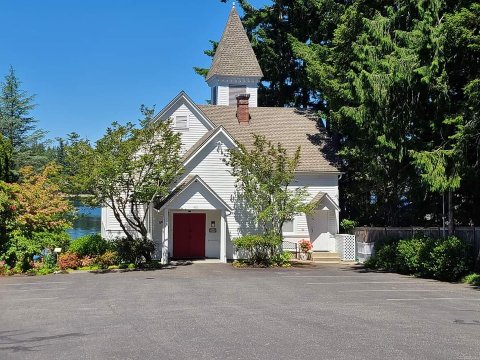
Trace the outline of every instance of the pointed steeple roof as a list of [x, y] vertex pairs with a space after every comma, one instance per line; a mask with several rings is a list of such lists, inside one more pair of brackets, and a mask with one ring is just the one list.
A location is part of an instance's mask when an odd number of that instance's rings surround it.
[[230, 12], [228, 20], [221, 39], [216, 50], [211, 67], [206, 78], [207, 82], [213, 75], [228, 76], [235, 76], [262, 77], [263, 74], [251, 45], [235, 7], [234, 5]]

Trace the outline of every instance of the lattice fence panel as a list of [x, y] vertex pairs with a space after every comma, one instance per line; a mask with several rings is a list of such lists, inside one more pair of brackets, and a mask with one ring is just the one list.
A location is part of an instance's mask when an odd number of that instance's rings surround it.
[[355, 235], [348, 234], [344, 234], [346, 235], [343, 235], [343, 256], [342, 260], [347, 261], [355, 261], [356, 252], [355, 248], [356, 244], [355, 239]]

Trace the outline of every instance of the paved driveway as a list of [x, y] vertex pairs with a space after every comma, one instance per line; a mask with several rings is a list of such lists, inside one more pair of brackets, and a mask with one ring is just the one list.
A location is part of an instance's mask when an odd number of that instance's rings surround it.
[[363, 273], [345, 266], [322, 266], [315, 269], [235, 269], [225, 264], [195, 264], [170, 270], [101, 274], [76, 274], [18, 278], [0, 278], [0, 359], [298, 359], [478, 359], [480, 355], [480, 291], [465, 286], [418, 279], [391, 274]]

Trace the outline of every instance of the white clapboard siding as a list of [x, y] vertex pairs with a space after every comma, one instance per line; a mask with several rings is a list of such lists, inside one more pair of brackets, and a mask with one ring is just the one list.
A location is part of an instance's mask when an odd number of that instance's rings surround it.
[[[302, 174], [297, 175], [294, 183], [288, 188], [293, 189], [303, 186], [306, 186], [309, 194], [307, 201], [311, 201], [320, 191], [328, 194], [338, 206], [338, 175], [334, 174], [308, 174], [310, 175]], [[304, 234], [308, 233], [308, 227], [306, 215], [302, 214], [295, 217], [295, 234]], [[337, 223], [338, 223], [336, 211], [329, 211], [328, 224], [328, 231], [332, 234], [337, 234]]]
[[192, 182], [189, 186], [176, 196], [174, 200], [168, 206], [175, 209], [186, 210], [194, 210], [198, 209], [207, 210], [214, 210], [219, 208], [221, 204], [203, 185], [198, 182]]
[[229, 87], [227, 86], [217, 86], [217, 105], [224, 105], [228, 106], [229, 104]]
[[[184, 153], [200, 139], [208, 130], [204, 124], [199, 120], [185, 104], [180, 105], [171, 115], [173, 122], [173, 131], [180, 133], [182, 145], [181, 150], [182, 154]], [[176, 120], [178, 116], [181, 121], [182, 119], [182, 124], [177, 124]], [[187, 120], [186, 127], [183, 121], [186, 117]]]
[[[124, 236], [123, 230], [118, 222], [115, 217], [111, 208], [107, 207], [103, 207], [101, 212], [102, 218], [102, 236], [108, 238], [112, 238]], [[152, 209], [150, 209], [146, 217], [145, 222], [147, 228], [150, 234], [151, 234], [153, 226], [153, 218]], [[145, 209], [140, 207], [139, 211], [139, 215], [142, 216], [144, 215]], [[127, 229], [131, 229], [126, 223], [126, 221], [122, 222], [125, 224]]]
[[[239, 236], [256, 231], [255, 224], [249, 213], [237, 202], [235, 202], [235, 179], [230, 173], [229, 168], [224, 161], [227, 145], [229, 142], [221, 132], [187, 165], [184, 178], [189, 175], [199, 175], [212, 189], [219, 196], [235, 210], [227, 217], [228, 229], [229, 234], [232, 239]], [[309, 201], [320, 191], [328, 193], [332, 197], [333, 201], [338, 202], [338, 187], [337, 183], [338, 179], [337, 175], [297, 175], [297, 181], [289, 188], [293, 189], [300, 186], [308, 185]], [[308, 228], [305, 214], [297, 216], [295, 223], [295, 234], [308, 234]], [[330, 212], [334, 215], [329, 215], [329, 228], [332, 234], [336, 233], [335, 211]], [[201, 209], [200, 198], [194, 198], [196, 209]], [[210, 205], [205, 204], [207, 210]], [[332, 216], [334, 221], [330, 221]], [[220, 142], [221, 146], [217, 143]]]
[[[200, 152], [191, 162], [187, 164], [183, 177], [190, 175], [199, 175], [204, 182], [221, 198], [233, 209], [235, 208], [234, 201], [235, 183], [235, 179], [229, 172], [229, 167], [225, 164], [224, 160], [227, 153], [227, 146], [233, 146], [223, 133], [218, 133]], [[233, 238], [238, 236], [240, 224], [236, 219], [238, 215], [234, 210], [227, 218], [228, 229], [229, 235]], [[196, 204], [200, 210], [200, 204]], [[210, 206], [208, 203], [204, 206]]]
[[256, 87], [247, 87], [246, 90], [247, 93], [250, 94], [249, 102], [249, 106], [252, 107], [257, 107], [258, 101], [258, 88]]
[[338, 206], [338, 174], [300, 174], [296, 175], [294, 183], [288, 187], [292, 189], [303, 186], [305, 186], [308, 188], [309, 197], [306, 201], [311, 201], [320, 191], [328, 194]]
[[309, 230], [308, 227], [307, 218], [304, 214], [300, 214], [295, 217], [294, 226], [294, 233], [297, 234], [308, 234]]

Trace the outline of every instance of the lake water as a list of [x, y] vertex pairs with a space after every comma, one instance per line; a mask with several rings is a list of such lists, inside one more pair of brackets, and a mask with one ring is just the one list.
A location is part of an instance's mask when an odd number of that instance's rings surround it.
[[73, 223], [73, 227], [67, 231], [73, 239], [75, 239], [84, 235], [91, 234], [100, 233], [101, 229], [101, 207], [93, 208], [86, 206], [84, 206], [81, 202], [75, 201], [74, 205], [77, 211], [77, 216]]

